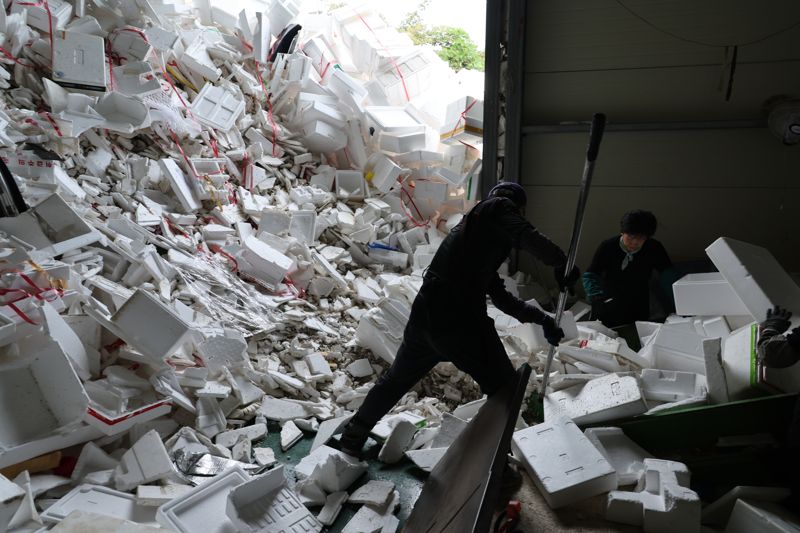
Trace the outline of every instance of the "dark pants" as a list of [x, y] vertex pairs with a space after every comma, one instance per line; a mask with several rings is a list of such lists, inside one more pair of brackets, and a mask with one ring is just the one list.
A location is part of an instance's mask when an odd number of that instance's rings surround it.
[[492, 395], [505, 383], [514, 378], [515, 373], [492, 321], [486, 314], [483, 295], [479, 298], [473, 296], [471, 302], [461, 293], [451, 288], [444, 282], [426, 279], [412, 306], [410, 317], [405, 329], [402, 343], [390, 368], [382, 374], [365, 399], [355, 418], [366, 427], [371, 427], [379, 420], [423, 377], [439, 362], [450, 361], [458, 368], [471, 376], [478, 383], [485, 394]]

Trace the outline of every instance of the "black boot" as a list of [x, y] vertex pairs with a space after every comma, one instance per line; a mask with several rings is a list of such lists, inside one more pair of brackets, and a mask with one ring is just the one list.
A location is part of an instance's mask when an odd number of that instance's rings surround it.
[[359, 419], [354, 417], [345, 427], [343, 432], [339, 440], [339, 447], [342, 452], [355, 457], [361, 458], [362, 449], [368, 438], [373, 425], [368, 425]]

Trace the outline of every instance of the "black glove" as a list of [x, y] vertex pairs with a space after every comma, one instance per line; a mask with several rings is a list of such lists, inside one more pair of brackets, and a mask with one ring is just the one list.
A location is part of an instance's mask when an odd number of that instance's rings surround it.
[[789, 345], [798, 352], [800, 352], [800, 327], [795, 327], [790, 333], [786, 335], [786, 339]]
[[786, 331], [790, 326], [791, 312], [786, 309], [779, 306], [775, 306], [774, 309], [769, 309], [767, 312], [767, 318], [761, 324], [761, 328], [764, 330], [770, 329], [775, 331], [780, 334]]
[[574, 291], [574, 286], [576, 282], [580, 277], [580, 272], [578, 266], [573, 266], [572, 270], [565, 277], [565, 265], [554, 267], [554, 273], [556, 281], [561, 292], [567, 290], [572, 294]]
[[558, 327], [554, 319], [547, 315], [541, 325], [544, 331], [544, 335], [549, 344], [554, 346], [558, 346], [559, 342], [565, 335], [562, 329]]

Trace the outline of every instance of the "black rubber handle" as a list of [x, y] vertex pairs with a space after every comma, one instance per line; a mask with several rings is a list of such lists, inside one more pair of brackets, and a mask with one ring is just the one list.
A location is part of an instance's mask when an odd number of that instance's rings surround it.
[[602, 113], [595, 113], [593, 116], [590, 128], [590, 139], [587, 151], [587, 161], [592, 162], [596, 160], [598, 154], [600, 142], [601, 142], [606, 122], [606, 115]]

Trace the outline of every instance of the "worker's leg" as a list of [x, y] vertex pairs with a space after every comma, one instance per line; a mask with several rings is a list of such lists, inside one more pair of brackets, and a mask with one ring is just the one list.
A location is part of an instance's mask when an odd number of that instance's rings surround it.
[[434, 346], [460, 369], [470, 375], [479, 385], [484, 393], [490, 396], [496, 392], [504, 385], [514, 379], [515, 371], [504, 348], [495, 328], [494, 323], [489, 317], [484, 316], [478, 319], [471, 325], [465, 324], [453, 335], [434, 337]]
[[405, 329], [402, 343], [390, 368], [380, 376], [354, 417], [347, 425], [340, 440], [342, 450], [353, 455], [357, 454], [363, 446], [372, 428], [397, 402], [405, 394], [441, 360], [431, 348], [429, 341], [429, 309], [424, 287], [413, 304], [409, 321]]

